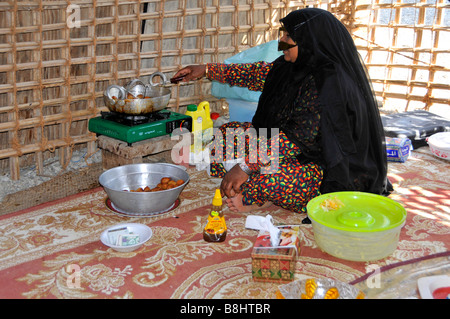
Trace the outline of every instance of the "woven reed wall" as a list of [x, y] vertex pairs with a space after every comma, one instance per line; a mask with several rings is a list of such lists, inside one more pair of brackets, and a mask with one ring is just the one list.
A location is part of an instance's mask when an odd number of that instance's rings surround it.
[[[38, 175], [42, 171], [44, 159], [56, 156], [63, 167], [68, 165], [73, 149], [86, 147], [89, 155], [96, 151], [95, 135], [87, 130], [88, 120], [106, 110], [102, 96], [104, 89], [111, 84], [124, 85], [133, 78], [147, 79], [150, 74], [161, 70], [169, 78], [182, 66], [193, 63], [220, 62], [240, 51], [277, 38], [278, 20], [292, 10], [307, 6], [318, 6], [335, 13], [355, 36], [355, 41], [367, 64], [377, 94], [387, 103], [392, 100], [403, 110], [413, 107], [429, 109], [435, 105], [449, 106], [449, 25], [448, 18], [449, 4], [444, 0], [415, 0], [329, 1], [181, 0], [167, 1], [155, 0], [108, 0], [50, 1], [38, 0], [0, 2], [0, 172], [9, 172], [12, 179], [20, 179], [20, 168], [34, 164]], [[176, 111], [188, 104], [208, 100], [215, 110], [222, 110], [224, 103], [209, 95], [210, 83], [204, 81], [171, 86], [172, 94], [169, 107]], [[402, 13], [412, 11], [413, 20], [402, 20]]]
[[416, 109], [423, 109], [445, 113], [450, 119], [450, 2], [446, 0], [358, 0], [354, 9], [355, 17], [352, 33], [360, 53], [365, 59], [377, 96], [381, 97], [385, 105], [400, 111], [406, 111]]

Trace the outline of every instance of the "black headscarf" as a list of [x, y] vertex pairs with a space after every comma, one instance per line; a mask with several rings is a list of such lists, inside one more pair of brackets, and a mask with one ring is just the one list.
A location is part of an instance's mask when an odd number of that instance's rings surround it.
[[[255, 128], [280, 128], [303, 152], [298, 158], [301, 163], [314, 162], [319, 163], [324, 169], [324, 176], [321, 188], [322, 193], [350, 190], [363, 191], [378, 194], [387, 194], [393, 189], [387, 178], [387, 162], [384, 133], [375, 96], [365, 67], [349, 33], [343, 24], [329, 12], [318, 8], [307, 8], [291, 12], [280, 21], [291, 37], [298, 45], [298, 56], [295, 63], [285, 61], [283, 56], [277, 59], [267, 77], [252, 123]], [[320, 131], [318, 143], [312, 144], [300, 138], [299, 130], [310, 130], [310, 121], [306, 120], [293, 125], [289, 120], [295, 107], [294, 101], [304, 83], [312, 78], [316, 86], [320, 103]]]

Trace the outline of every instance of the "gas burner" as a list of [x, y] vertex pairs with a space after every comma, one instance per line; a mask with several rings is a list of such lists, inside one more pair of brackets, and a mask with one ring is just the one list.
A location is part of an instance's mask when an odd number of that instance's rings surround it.
[[135, 142], [169, 134], [171, 134], [177, 129], [186, 130], [192, 133], [192, 117], [187, 115], [162, 109], [161, 111], [147, 114], [137, 115], [132, 115], [114, 112], [101, 112], [101, 116], [89, 119], [89, 131], [96, 133], [99, 135], [104, 135], [127, 142], [129, 146]]
[[170, 116], [170, 112], [155, 112], [136, 115], [122, 113], [114, 112], [101, 112], [101, 118], [107, 120], [112, 121], [129, 126], [134, 126], [161, 120], [168, 119]]

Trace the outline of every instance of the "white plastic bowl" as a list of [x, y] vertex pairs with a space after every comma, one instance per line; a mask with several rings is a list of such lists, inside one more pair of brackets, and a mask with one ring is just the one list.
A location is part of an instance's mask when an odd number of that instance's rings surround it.
[[431, 135], [427, 140], [430, 150], [432, 154], [438, 157], [448, 160], [450, 160], [450, 132], [442, 132]]
[[400, 233], [402, 225], [392, 229], [376, 232], [367, 233], [363, 232], [358, 232], [344, 231], [327, 227], [316, 222], [312, 221], [313, 230], [316, 243], [322, 250], [335, 257], [352, 261], [373, 261], [382, 259], [392, 254], [397, 247]]
[[[119, 224], [108, 228], [104, 231], [102, 233], [100, 237], [101, 242], [105, 245], [117, 251], [122, 252], [130, 252], [135, 250], [139, 248], [152, 237], [152, 230], [147, 226], [143, 224], [135, 223], [122, 223], [124, 224]], [[127, 246], [120, 246], [113, 244], [109, 242], [108, 233], [111, 230], [118, 229], [126, 227], [130, 230], [129, 231], [140, 235], [140, 240], [138, 244]]]

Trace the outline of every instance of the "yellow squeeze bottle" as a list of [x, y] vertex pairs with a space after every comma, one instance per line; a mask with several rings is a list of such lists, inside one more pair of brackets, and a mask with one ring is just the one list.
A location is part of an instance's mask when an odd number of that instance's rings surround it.
[[203, 237], [205, 241], [210, 242], [221, 242], [225, 240], [227, 232], [226, 222], [222, 210], [222, 197], [219, 189], [217, 189], [214, 196], [212, 203], [212, 208], [208, 216], [207, 222], [204, 228], [203, 233]]
[[190, 153], [190, 162], [194, 162], [192, 159], [197, 156], [201, 157], [200, 153], [202, 152], [205, 145], [209, 143], [212, 139], [213, 133], [213, 122], [210, 115], [210, 109], [209, 102], [203, 101], [198, 105], [192, 104], [187, 106], [187, 110], [185, 114], [192, 117], [192, 133], [194, 138], [194, 142], [191, 146]]

